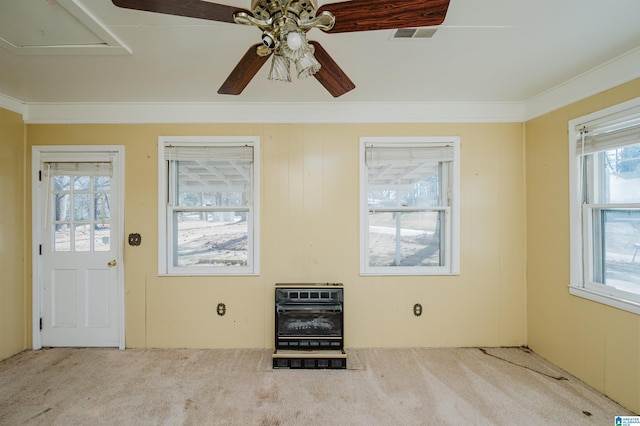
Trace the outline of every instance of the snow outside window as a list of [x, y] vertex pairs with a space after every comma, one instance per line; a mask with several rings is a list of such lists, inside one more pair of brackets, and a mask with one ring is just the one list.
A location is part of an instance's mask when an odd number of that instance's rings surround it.
[[459, 139], [454, 137], [432, 138], [401, 137], [397, 138], [361, 138], [361, 251], [360, 272], [364, 275], [446, 275], [459, 273]]

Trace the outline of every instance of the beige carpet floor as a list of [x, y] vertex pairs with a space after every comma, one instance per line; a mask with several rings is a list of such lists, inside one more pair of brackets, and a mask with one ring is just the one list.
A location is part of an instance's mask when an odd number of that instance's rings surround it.
[[525, 348], [381, 349], [348, 350], [348, 370], [272, 370], [269, 350], [198, 350], [164, 349], [136, 350], [59, 348], [23, 352], [0, 362], [0, 425], [339, 425], [614, 425], [614, 416], [634, 414]]

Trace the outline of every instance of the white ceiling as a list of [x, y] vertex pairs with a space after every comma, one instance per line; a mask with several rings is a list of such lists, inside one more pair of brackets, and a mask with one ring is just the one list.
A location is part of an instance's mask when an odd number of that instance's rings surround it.
[[[239, 96], [217, 95], [217, 90], [249, 46], [260, 42], [260, 32], [256, 28], [117, 8], [108, 0], [1, 0], [0, 9], [0, 95], [25, 105], [48, 103], [211, 103], [226, 105], [265, 103], [329, 103], [333, 105], [371, 103], [523, 103], [617, 58], [640, 50], [640, 0], [452, 0], [445, 22], [431, 39], [391, 40], [392, 31], [328, 34], [316, 29], [309, 31], [308, 38], [320, 42], [356, 85], [354, 90], [334, 100], [314, 78], [286, 83], [267, 81], [268, 62]], [[620, 79], [640, 77], [640, 55], [635, 54]], [[250, 0], [222, 0], [223, 3], [250, 9]]]

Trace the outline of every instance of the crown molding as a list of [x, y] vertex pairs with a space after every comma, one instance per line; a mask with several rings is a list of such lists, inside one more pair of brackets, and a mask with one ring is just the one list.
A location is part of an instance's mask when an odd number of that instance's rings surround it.
[[26, 112], [25, 104], [15, 99], [0, 93], [0, 107], [14, 112], [20, 114], [24, 117]]
[[232, 103], [28, 103], [24, 121], [29, 124], [74, 123], [210, 123], [378, 123], [382, 122], [395, 123], [424, 122], [522, 122], [524, 117], [524, 104], [517, 102], [477, 102], [371, 103], [256, 103], [230, 102]]
[[610, 89], [640, 77], [640, 46], [598, 66], [563, 83], [537, 95], [525, 101], [525, 121], [539, 116]]

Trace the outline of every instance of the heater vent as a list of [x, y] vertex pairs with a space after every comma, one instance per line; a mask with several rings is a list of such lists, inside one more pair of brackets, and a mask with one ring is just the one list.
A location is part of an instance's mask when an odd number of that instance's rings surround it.
[[392, 39], [419, 39], [432, 38], [436, 32], [437, 28], [430, 27], [426, 28], [411, 28], [397, 29], [393, 34]]

